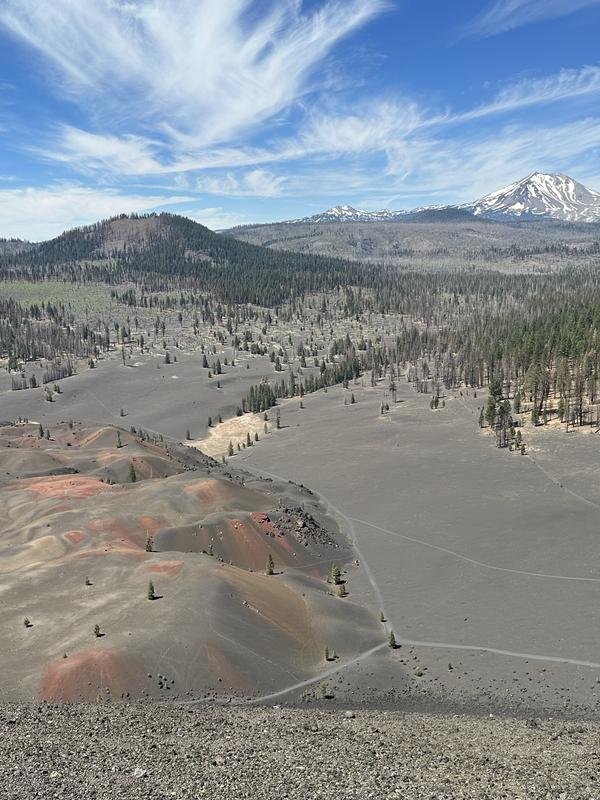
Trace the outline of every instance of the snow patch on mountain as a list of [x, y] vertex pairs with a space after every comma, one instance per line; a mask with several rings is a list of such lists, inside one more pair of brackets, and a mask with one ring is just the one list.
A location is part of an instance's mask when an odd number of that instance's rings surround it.
[[330, 208], [323, 212], [304, 218], [288, 221], [291, 223], [313, 223], [336, 222], [371, 222], [392, 221], [398, 216], [407, 213], [405, 212], [391, 211], [386, 209], [373, 211], [368, 211], [361, 209], [357, 209], [349, 205], [339, 205]]
[[488, 195], [475, 202], [461, 206], [475, 215], [490, 218], [508, 218], [533, 219], [538, 218], [553, 219], [574, 222], [600, 222], [600, 193], [595, 192], [566, 175], [536, 172], [521, 180]]
[[433, 212], [449, 212], [456, 210], [470, 213], [480, 218], [515, 220], [552, 219], [573, 222], [600, 222], [600, 193], [593, 191], [566, 175], [536, 172], [474, 202], [458, 205], [434, 205], [419, 207], [408, 211], [387, 209], [368, 211], [348, 205], [338, 205], [312, 216], [286, 221], [290, 223], [369, 222], [382, 222], [397, 221], [407, 217], [411, 219]]

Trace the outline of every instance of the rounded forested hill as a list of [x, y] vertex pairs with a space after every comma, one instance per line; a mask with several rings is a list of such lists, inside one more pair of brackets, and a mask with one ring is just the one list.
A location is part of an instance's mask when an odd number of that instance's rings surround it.
[[273, 250], [218, 234], [198, 223], [182, 216], [163, 213], [146, 215], [124, 215], [68, 231], [51, 240], [41, 243], [31, 251], [11, 254], [0, 259], [0, 273], [37, 280], [50, 276], [75, 281], [99, 280], [114, 284], [137, 280], [142, 276], [163, 276], [162, 281], [154, 281], [152, 288], [168, 288], [164, 278], [189, 278], [199, 282], [195, 288], [212, 292], [225, 302], [275, 304], [310, 291], [334, 288], [342, 284], [362, 283], [359, 266], [340, 259]]

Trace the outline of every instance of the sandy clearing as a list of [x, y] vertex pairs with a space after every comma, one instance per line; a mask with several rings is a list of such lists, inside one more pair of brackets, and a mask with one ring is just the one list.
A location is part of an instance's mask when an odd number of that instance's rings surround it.
[[[265, 420], [263, 414], [247, 414], [242, 416], [229, 419], [209, 429], [207, 435], [202, 438], [185, 442], [187, 445], [195, 447], [213, 458], [229, 457], [229, 445], [231, 441], [235, 453], [239, 442], [240, 448], [246, 445], [248, 433], [252, 442], [257, 432], [261, 438], [264, 433]], [[273, 426], [271, 422], [267, 422], [269, 433]]]
[[[213, 458], [219, 459], [223, 456], [229, 458], [229, 443], [233, 445], [235, 455], [238, 451], [237, 446], [244, 450], [247, 445], [248, 434], [253, 445], [255, 440], [255, 434], [258, 433], [260, 442], [265, 437], [284, 429], [285, 423], [284, 415], [287, 408], [298, 408], [302, 398], [297, 397], [284, 399], [279, 400], [276, 407], [270, 409], [266, 412], [268, 419], [264, 420], [264, 412], [256, 413], [248, 413], [230, 418], [207, 429], [207, 434], [200, 438], [185, 442], [186, 445], [195, 447]], [[276, 426], [276, 418], [278, 411], [282, 419], [282, 428], [278, 430]], [[265, 423], [268, 429], [265, 434]]]

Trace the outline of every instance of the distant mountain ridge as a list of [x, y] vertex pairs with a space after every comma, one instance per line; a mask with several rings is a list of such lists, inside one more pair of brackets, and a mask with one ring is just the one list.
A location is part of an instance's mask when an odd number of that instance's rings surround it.
[[355, 208], [349, 205], [339, 205], [330, 208], [323, 212], [304, 218], [286, 221], [291, 224], [312, 222], [316, 223], [337, 222], [374, 222], [391, 221], [395, 219], [398, 215], [406, 212], [391, 211], [386, 209], [373, 211], [367, 211]]
[[383, 222], [426, 219], [464, 218], [469, 215], [480, 218], [511, 221], [539, 219], [549, 219], [570, 222], [600, 222], [600, 194], [590, 189], [566, 175], [537, 172], [472, 202], [458, 205], [434, 205], [416, 208], [412, 210], [391, 210], [387, 209], [368, 211], [348, 205], [338, 205], [311, 216], [299, 219], [284, 221], [288, 224], [319, 224], [337, 222]]

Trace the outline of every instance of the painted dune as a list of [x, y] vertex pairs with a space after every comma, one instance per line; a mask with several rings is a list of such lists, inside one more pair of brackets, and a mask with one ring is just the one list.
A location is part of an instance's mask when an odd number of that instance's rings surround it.
[[[191, 449], [151, 441], [108, 426], [96, 428], [71, 423], [56, 425], [49, 438], [41, 438], [36, 424], [0, 427], [0, 503], [5, 511], [0, 530], [0, 565], [5, 613], [0, 620], [2, 682], [5, 696], [16, 699], [38, 698], [53, 701], [93, 700], [99, 697], [202, 697], [212, 694], [254, 695], [274, 691], [310, 677], [322, 667], [324, 647], [333, 646], [353, 652], [355, 642], [377, 643], [377, 624], [368, 612], [348, 598], [338, 597], [326, 580], [332, 564], [351, 563], [353, 552], [319, 504], [293, 485], [282, 486], [232, 470]], [[264, 574], [269, 555], [274, 561], [273, 575]]]

